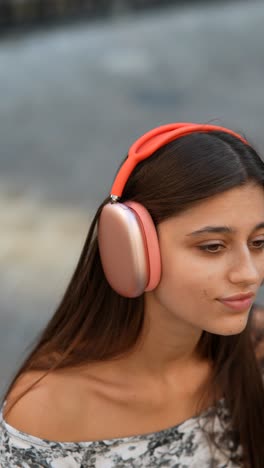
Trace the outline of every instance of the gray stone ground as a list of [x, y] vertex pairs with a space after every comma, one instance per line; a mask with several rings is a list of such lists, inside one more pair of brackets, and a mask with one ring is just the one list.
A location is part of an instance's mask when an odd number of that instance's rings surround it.
[[[0, 208], [2, 227], [0, 234], [0, 281], [1, 313], [0, 344], [0, 390], [4, 387], [24, 355], [25, 350], [53, 312], [69, 279], [86, 235], [92, 213], [97, 205], [108, 192], [118, 164], [132, 142], [144, 132], [155, 126], [174, 121], [212, 122], [229, 126], [244, 133], [263, 154], [264, 134], [263, 130], [264, 112], [264, 58], [263, 53], [264, 31], [264, 4], [260, 2], [236, 2], [211, 6], [175, 7], [136, 16], [125, 16], [107, 21], [66, 27], [24, 36], [10, 37], [0, 42], [0, 142]], [[261, 291], [258, 300], [263, 301], [264, 295]]]

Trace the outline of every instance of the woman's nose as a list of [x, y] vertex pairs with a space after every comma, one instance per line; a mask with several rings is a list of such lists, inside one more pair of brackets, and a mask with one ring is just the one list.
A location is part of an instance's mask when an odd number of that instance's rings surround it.
[[236, 256], [234, 263], [230, 269], [229, 274], [230, 281], [234, 283], [243, 283], [247, 285], [255, 285], [259, 283], [260, 277], [260, 273], [257, 267], [256, 261], [253, 257], [252, 252], [248, 251]]

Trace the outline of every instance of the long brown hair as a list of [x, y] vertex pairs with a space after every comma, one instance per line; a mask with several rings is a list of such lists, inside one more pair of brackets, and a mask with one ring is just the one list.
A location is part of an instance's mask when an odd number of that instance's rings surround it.
[[[103, 206], [109, 200], [108, 196], [99, 208], [93, 220], [77, 266], [65, 293], [54, 315], [41, 333], [28, 356], [14, 377], [2, 400], [4, 401], [20, 376], [30, 370], [41, 370], [45, 372], [41, 378], [53, 370], [61, 368], [72, 368], [93, 362], [113, 359], [132, 350], [139, 340], [144, 320], [144, 295], [134, 299], [122, 297], [112, 290], [106, 280], [102, 269], [98, 248], [96, 229], [98, 219]], [[135, 168], [125, 187], [121, 201], [130, 199], [141, 203], [148, 209], [156, 225], [172, 215], [176, 215], [201, 200], [252, 181], [262, 186], [264, 185], [264, 164], [254, 149], [234, 137], [223, 132], [214, 131], [209, 133], [194, 133], [167, 144]], [[264, 452], [263, 436], [264, 418], [264, 392], [259, 363], [256, 358], [251, 338], [251, 318], [245, 329], [240, 335], [224, 336], [203, 332], [197, 350], [201, 356], [210, 359], [213, 364], [213, 374], [206, 390], [208, 394], [216, 395], [220, 387], [231, 414], [231, 427], [235, 446], [241, 444], [243, 448], [243, 466], [263, 468]], [[234, 454], [230, 448], [230, 459], [237, 461]]]

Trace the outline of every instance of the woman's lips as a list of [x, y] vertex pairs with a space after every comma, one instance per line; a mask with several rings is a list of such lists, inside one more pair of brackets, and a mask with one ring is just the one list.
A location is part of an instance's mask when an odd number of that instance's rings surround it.
[[249, 308], [252, 305], [254, 298], [252, 297], [241, 300], [221, 300], [219, 299], [220, 302], [226, 306], [234, 310], [245, 310]]

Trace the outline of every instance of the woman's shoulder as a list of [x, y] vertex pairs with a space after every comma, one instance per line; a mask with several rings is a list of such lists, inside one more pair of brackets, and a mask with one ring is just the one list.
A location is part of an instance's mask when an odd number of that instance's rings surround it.
[[[84, 368], [62, 368], [51, 371], [31, 371], [24, 374], [18, 379], [7, 396], [5, 406], [3, 410], [3, 419], [10, 426], [24, 433], [46, 440], [66, 442], [90, 441], [102, 439], [101, 433], [106, 424], [105, 414], [103, 404], [102, 389], [106, 389], [106, 395], [108, 386], [102, 377], [103, 384], [99, 379], [96, 372], [90, 371], [94, 367], [89, 365]], [[100, 370], [99, 375], [103, 374]]]
[[43, 376], [43, 372], [37, 371], [29, 371], [20, 376], [15, 383], [7, 396], [3, 410], [3, 419], [10, 425], [21, 431], [37, 435], [39, 431], [40, 426], [45, 427], [50, 418], [53, 418], [52, 379], [48, 376], [38, 382], [39, 379]]
[[45, 371], [29, 371], [22, 375], [13, 386], [6, 399], [5, 405], [3, 409], [3, 417], [6, 423], [20, 431], [26, 433], [45, 439], [57, 439], [58, 434], [63, 434], [62, 428], [67, 428], [71, 415], [75, 411], [78, 401], [73, 390], [75, 382], [73, 377], [67, 373], [58, 372], [45, 375]]
[[[4, 468], [37, 466], [40, 467], [55, 465], [77, 467], [81, 466], [84, 451], [78, 443], [63, 443], [57, 442], [53, 435], [53, 427], [58, 421], [57, 415], [54, 415], [55, 405], [52, 401], [51, 395], [54, 387], [51, 383], [51, 379], [44, 381], [19, 399], [12, 409], [12, 403], [30, 386], [43, 375], [43, 372], [28, 372], [23, 375], [12, 389], [2, 407], [0, 413], [0, 466]], [[42, 437], [42, 431], [46, 432], [46, 437]]]

